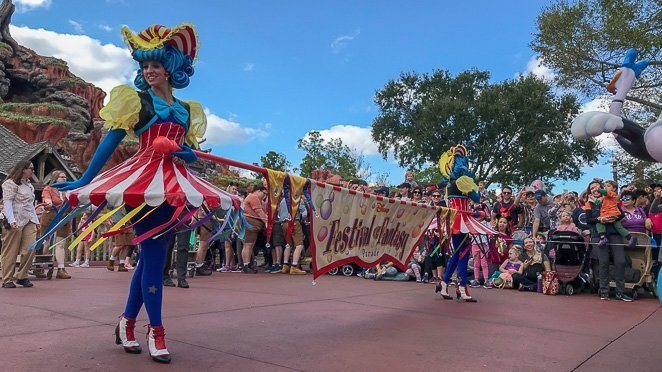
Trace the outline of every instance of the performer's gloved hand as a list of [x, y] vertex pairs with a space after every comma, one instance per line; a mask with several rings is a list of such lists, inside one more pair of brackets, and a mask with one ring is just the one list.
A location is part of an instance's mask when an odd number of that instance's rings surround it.
[[118, 145], [126, 135], [126, 131], [121, 129], [117, 129], [107, 132], [109, 133], [105, 136], [95, 152], [91, 161], [83, 176], [79, 179], [75, 181], [71, 181], [56, 183], [52, 185], [62, 191], [73, 190], [84, 186], [90, 183], [106, 163]]
[[191, 148], [185, 145], [181, 145], [182, 151], [173, 152], [172, 155], [179, 157], [187, 163], [192, 163], [198, 160], [198, 158]]
[[480, 202], [480, 194], [476, 191], [478, 190], [473, 190], [469, 192], [468, 196], [473, 202], [478, 203]]
[[476, 211], [473, 213], [473, 217], [476, 218], [478, 218], [485, 217], [485, 216], [484, 212]]

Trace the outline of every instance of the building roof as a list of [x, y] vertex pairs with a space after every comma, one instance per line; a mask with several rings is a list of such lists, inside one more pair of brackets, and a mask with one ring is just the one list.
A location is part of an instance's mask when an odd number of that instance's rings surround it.
[[24, 141], [4, 126], [0, 125], [0, 174], [7, 175], [18, 161], [30, 159], [40, 152], [50, 145], [45, 141], [29, 144]]
[[54, 158], [55, 163], [60, 167], [73, 179], [78, 179], [72, 171], [65, 160], [60, 155], [52, 146], [49, 142], [45, 141], [28, 144], [10, 130], [2, 125], [0, 125], [0, 179], [6, 177], [14, 166], [21, 160], [30, 160], [35, 158], [41, 153], [45, 151]]

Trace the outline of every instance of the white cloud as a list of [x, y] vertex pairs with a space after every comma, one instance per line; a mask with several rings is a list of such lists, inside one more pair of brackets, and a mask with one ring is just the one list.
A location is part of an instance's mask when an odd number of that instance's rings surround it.
[[372, 127], [362, 127], [351, 125], [335, 125], [329, 129], [325, 129], [319, 131], [323, 139], [327, 140], [336, 138], [341, 139], [344, 144], [355, 150], [360, 154], [365, 155], [379, 155], [378, 146], [372, 139], [371, 133]]
[[62, 34], [42, 29], [33, 29], [26, 27], [10, 25], [10, 32], [19, 44], [32, 49], [40, 55], [56, 57], [66, 61], [72, 73], [108, 92], [114, 87], [121, 84], [127, 84], [135, 74], [137, 67], [126, 47], [120, 47], [113, 44], [103, 44], [98, 40], [82, 35]]
[[352, 41], [358, 37], [360, 33], [360, 30], [355, 30], [352, 34], [346, 35], [342, 35], [338, 37], [332, 42], [330, 46], [331, 46], [333, 53], [338, 53], [342, 51], [348, 44], [348, 43]]
[[601, 111], [605, 112], [608, 111], [608, 108], [611, 101], [611, 95], [605, 94], [599, 96], [596, 98], [581, 105], [579, 111], [580, 113], [594, 111]]
[[72, 20], [68, 20], [68, 23], [73, 27], [76, 32], [80, 34], [84, 33], [84, 30], [82, 24], [76, 21]]
[[[526, 71], [525, 69], [524, 75], [532, 74], [544, 80], [549, 81], [555, 79], [555, 73], [551, 69], [541, 63], [543, 62], [539, 60], [537, 56], [532, 56], [529, 60], [526, 66]], [[517, 73], [516, 77], [522, 76], [522, 73]]]
[[46, 8], [50, 6], [52, 0], [15, 0], [18, 12], [26, 12], [40, 7], [44, 7]]
[[243, 68], [243, 71], [248, 72], [252, 71], [253, 70], [255, 65], [252, 63], [246, 63]]
[[98, 28], [102, 30], [107, 32], [111, 32], [113, 29], [113, 28], [105, 24], [97, 24]]
[[220, 117], [213, 113], [207, 108], [205, 108], [205, 113], [207, 117], [207, 128], [205, 136], [207, 140], [206, 144], [213, 145], [235, 144], [240, 143], [246, 143], [256, 138], [261, 138], [269, 136], [269, 132], [262, 129], [256, 128], [244, 127], [239, 123], [226, 119]]

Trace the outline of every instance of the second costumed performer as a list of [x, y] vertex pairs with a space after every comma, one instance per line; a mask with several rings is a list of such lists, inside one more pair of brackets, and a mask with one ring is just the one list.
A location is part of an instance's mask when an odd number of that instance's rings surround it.
[[468, 167], [467, 150], [463, 145], [457, 145], [445, 153], [440, 160], [440, 170], [443, 176], [443, 180], [447, 185], [448, 207], [458, 211], [452, 225], [451, 240], [452, 253], [444, 273], [444, 279], [436, 286], [436, 292], [441, 292], [441, 296], [445, 299], [452, 299], [448, 292], [448, 285], [452, 276], [456, 269], [460, 282], [456, 290], [457, 298], [467, 302], [478, 302], [469, 293], [467, 289], [467, 273], [468, 263], [471, 253], [471, 236], [486, 235], [495, 236], [497, 232], [476, 221], [474, 217], [480, 217], [485, 212], [475, 212], [469, 209], [469, 199], [476, 203], [480, 203], [480, 196], [475, 181], [475, 177]]
[[[107, 204], [116, 207], [124, 205], [128, 214], [135, 212], [130, 222], [136, 233], [135, 243], [141, 243], [141, 257], [132, 279], [125, 309], [116, 328], [116, 343], [121, 344], [127, 353], [141, 353], [141, 348], [135, 337], [136, 317], [144, 303], [149, 320], [147, 342], [151, 358], [158, 362], [168, 363], [171, 359], [165, 344], [165, 333], [161, 318], [163, 273], [167, 243], [173, 234], [168, 229], [178, 222], [185, 209], [196, 210], [204, 202], [211, 208], [238, 208], [241, 202], [238, 198], [191, 174], [183, 162], [189, 163], [198, 160], [191, 148], [198, 148], [198, 139], [202, 137], [206, 128], [206, 120], [201, 104], [191, 101], [185, 102], [173, 97], [173, 90], [188, 86], [197, 52], [197, 35], [192, 25], [186, 24], [171, 28], [153, 25], [136, 35], [124, 26], [122, 35], [139, 66], [137, 76], [134, 82], [139, 92], [126, 85], [114, 88], [110, 94], [110, 100], [100, 113], [109, 131], [98, 147], [88, 168], [80, 180], [55, 185], [62, 190], [72, 190], [68, 199], [72, 205], [91, 203], [95, 205]], [[138, 137], [140, 145], [138, 152], [127, 160], [97, 176], [117, 146], [128, 133]], [[156, 143], [165, 139], [174, 141], [181, 146], [181, 151], [163, 152]]]

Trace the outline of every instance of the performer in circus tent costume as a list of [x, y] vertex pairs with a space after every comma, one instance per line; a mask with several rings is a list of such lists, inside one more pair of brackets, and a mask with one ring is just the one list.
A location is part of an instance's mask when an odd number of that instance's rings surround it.
[[469, 209], [469, 198], [477, 203], [481, 200], [476, 186], [473, 173], [468, 169], [467, 150], [463, 145], [457, 145], [442, 155], [439, 166], [443, 176], [443, 183], [447, 183], [447, 195], [449, 203], [448, 207], [457, 210], [454, 222], [452, 226], [452, 233], [449, 247], [453, 248], [452, 255], [446, 267], [443, 280], [436, 286], [436, 292], [440, 292], [443, 299], [452, 299], [448, 292], [448, 283], [456, 269], [460, 282], [456, 290], [457, 298], [467, 302], [477, 302], [469, 293], [467, 289], [467, 269], [471, 251], [471, 235], [497, 235], [497, 232], [473, 219], [481, 216], [485, 212], [475, 212]]
[[[239, 208], [241, 200], [217, 188], [208, 182], [191, 174], [184, 163], [196, 162], [198, 156], [191, 150], [199, 148], [198, 139], [203, 136], [206, 128], [206, 118], [199, 102], [184, 102], [174, 97], [171, 91], [188, 86], [197, 52], [197, 35], [192, 25], [184, 24], [173, 28], [154, 25], [137, 34], [124, 27], [122, 35], [139, 67], [134, 83], [139, 92], [126, 85], [114, 88], [110, 94], [110, 100], [100, 113], [109, 131], [97, 149], [88, 168], [79, 180], [55, 185], [61, 190], [70, 190], [69, 201], [73, 206], [91, 203], [98, 206], [111, 205], [118, 210], [124, 206], [136, 233], [135, 243], [141, 243], [141, 257], [132, 279], [125, 309], [116, 328], [116, 343], [121, 344], [127, 353], [141, 353], [141, 348], [135, 337], [136, 317], [144, 303], [149, 320], [147, 339], [150, 357], [157, 362], [169, 363], [171, 359], [165, 344], [165, 333], [161, 318], [162, 294], [162, 276], [166, 252], [166, 244], [171, 237], [175, 227], [190, 220], [193, 214], [204, 203], [213, 210]], [[141, 146], [135, 155], [109, 170], [97, 175], [117, 146], [127, 133], [137, 136]], [[163, 151], [157, 143], [175, 141], [181, 148], [174, 152]]]

